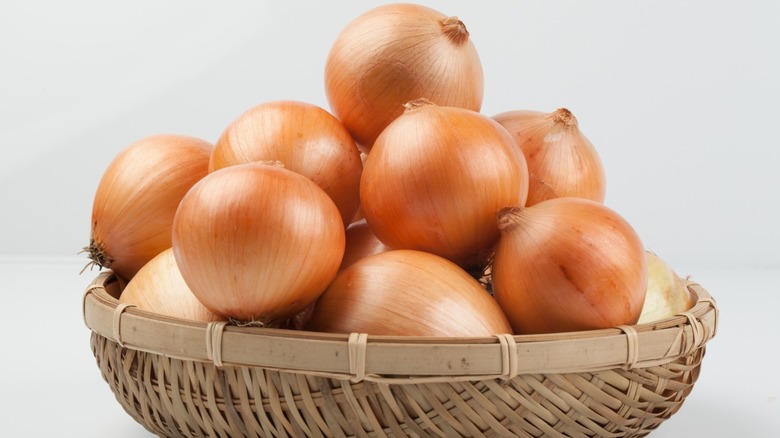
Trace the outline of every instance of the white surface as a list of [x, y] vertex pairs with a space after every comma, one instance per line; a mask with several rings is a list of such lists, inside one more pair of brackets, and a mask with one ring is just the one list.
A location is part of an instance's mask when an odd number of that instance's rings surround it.
[[[775, 420], [780, 417], [777, 327], [771, 323], [780, 304], [780, 205], [778, 201], [780, 153], [776, 133], [780, 89], [778, 56], [780, 2], [672, 1], [640, 2], [601, 1], [513, 2], [422, 1], [465, 22], [482, 59], [486, 81], [483, 113], [490, 115], [513, 109], [553, 110], [562, 105], [572, 110], [604, 161], [608, 179], [607, 203], [632, 222], [646, 244], [684, 274], [693, 274], [717, 299], [722, 310], [721, 328], [706, 357], [700, 381], [684, 408], [652, 436], [763, 437], [780, 436]], [[330, 45], [344, 24], [379, 1], [305, 2], [240, 1], [231, 3], [145, 0], [123, 3], [78, 0], [66, 2], [4, 0], [0, 11], [0, 139], [4, 152], [0, 164], [0, 256], [0, 304], [9, 316], [0, 319], [4, 340], [0, 381], [2, 436], [150, 436], [123, 412], [100, 377], [88, 347], [88, 332], [81, 322], [80, 294], [94, 275], [77, 275], [85, 260], [73, 256], [87, 243], [92, 198], [103, 169], [121, 149], [144, 136], [164, 132], [187, 134], [214, 141], [230, 121], [255, 104], [278, 99], [304, 100], [327, 108], [323, 87], [323, 67]]]
[[[79, 259], [0, 259], [0, 305], [7, 313], [0, 321], [4, 335], [3, 359], [0, 363], [0, 387], [3, 436], [61, 436], [135, 438], [152, 436], [124, 412], [101, 377], [89, 347], [89, 333], [81, 318], [81, 293], [97, 273], [78, 274], [84, 263]], [[717, 336], [708, 346], [699, 380], [680, 411], [650, 435], [654, 438], [698, 437], [719, 438], [780, 436], [777, 421], [780, 416], [780, 380], [776, 371], [780, 356], [780, 345], [777, 341], [777, 310], [780, 306], [780, 270], [683, 268], [679, 273], [690, 274], [714, 296], [720, 308], [721, 322]]]

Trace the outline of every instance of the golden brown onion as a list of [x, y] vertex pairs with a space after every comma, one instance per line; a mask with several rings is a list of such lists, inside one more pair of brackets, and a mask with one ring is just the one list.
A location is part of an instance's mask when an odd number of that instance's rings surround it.
[[119, 299], [120, 303], [134, 305], [140, 309], [171, 317], [206, 322], [223, 320], [207, 309], [193, 294], [182, 277], [175, 260], [172, 249], [170, 248], [159, 254], [141, 268], [124, 289]]
[[356, 18], [344, 28], [335, 41], [327, 58], [325, 72], [325, 87], [331, 110], [342, 121], [363, 150], [368, 150], [385, 127], [403, 112], [403, 104], [423, 96], [441, 105], [461, 107], [477, 111], [481, 109], [483, 94], [483, 76], [481, 62], [464, 24], [455, 17], [449, 17], [425, 6], [410, 4], [391, 4], [375, 8]]
[[182, 201], [176, 214], [173, 227], [173, 250], [184, 279], [198, 299], [213, 312], [221, 316], [241, 321], [267, 325], [291, 317], [313, 303], [335, 276], [344, 252], [344, 227], [338, 210], [327, 194], [308, 178], [280, 167], [261, 163], [249, 163], [224, 168], [209, 174], [193, 187]]
[[577, 119], [568, 109], [561, 108], [550, 114], [536, 111], [510, 111], [493, 117], [511, 133], [525, 155], [528, 164], [530, 185], [527, 206], [533, 205], [544, 200], [560, 197], [580, 197], [600, 202], [604, 202], [606, 187], [606, 176], [599, 156], [593, 145], [580, 131]]
[[191, 137], [175, 135], [155, 135], [136, 142], [119, 153], [104, 172], [97, 189], [93, 204], [90, 243], [85, 249], [94, 264], [110, 269], [119, 276], [129, 280], [147, 263], [158, 254], [171, 246], [171, 226], [179, 202], [193, 185], [207, 174], [209, 160], [213, 145], [203, 140]]
[[638, 235], [626, 220], [603, 204], [580, 198], [555, 198], [530, 207], [505, 209], [499, 216], [501, 236], [497, 245], [492, 267], [492, 282], [494, 297], [506, 314], [517, 334], [564, 332], [636, 324], [642, 308], [647, 284], [647, 263], [643, 246]]
[[366, 161], [361, 182], [361, 206], [367, 222], [376, 235], [384, 244], [395, 249], [416, 249], [442, 256], [470, 270], [484, 263], [499, 235], [496, 213], [503, 207], [525, 204], [528, 187], [528, 176], [524, 158], [507, 131], [491, 118], [466, 109], [438, 106], [422, 99], [408, 104], [404, 114], [391, 123], [377, 140]]
[[359, 184], [362, 168], [360, 154], [353, 139], [339, 120], [322, 108], [308, 103], [296, 101], [274, 101], [258, 105], [245, 112], [228, 126], [217, 141], [210, 160], [209, 169], [213, 171], [227, 166], [258, 161], [280, 161], [287, 169], [308, 177], [318, 185], [331, 197], [341, 213], [342, 221], [347, 225], [359, 209]]
[[458, 266], [447, 260], [431, 254], [410, 250], [392, 250], [373, 255], [357, 261], [339, 273], [317, 302], [307, 324], [307, 330], [337, 333], [365, 333], [375, 335], [430, 336], [489, 336], [511, 332], [511, 328], [501, 310], [493, 299], [476, 280]]

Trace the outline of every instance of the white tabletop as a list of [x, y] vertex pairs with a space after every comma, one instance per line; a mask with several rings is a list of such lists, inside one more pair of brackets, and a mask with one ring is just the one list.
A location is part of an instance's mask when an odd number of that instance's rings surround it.
[[[2, 258], [0, 262], [0, 308], [8, 313], [1, 321], [4, 340], [0, 385], [3, 436], [62, 436], [136, 438], [153, 436], [125, 413], [100, 375], [89, 346], [89, 331], [83, 323], [81, 311], [82, 292], [96, 275], [95, 271], [79, 275], [85, 259]], [[684, 275], [690, 274], [714, 296], [719, 306], [721, 319], [718, 334], [709, 344], [699, 380], [681, 410], [650, 435], [655, 438], [690, 436], [709, 437], [780, 437], [780, 378], [776, 372], [780, 349], [775, 321], [780, 305], [780, 269], [723, 269], [678, 267], [677, 271]]]

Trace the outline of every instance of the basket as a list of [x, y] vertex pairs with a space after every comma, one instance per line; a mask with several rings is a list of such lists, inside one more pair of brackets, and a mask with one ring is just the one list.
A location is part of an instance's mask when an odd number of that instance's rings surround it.
[[84, 292], [83, 316], [91, 332], [91, 346], [101, 372], [120, 404], [135, 420], [156, 435], [170, 437], [406, 437], [542, 437], [644, 437], [679, 410], [697, 380], [707, 341], [715, 336], [718, 317], [717, 305], [703, 287], [691, 282], [688, 286], [698, 299], [688, 312], [656, 323], [572, 333], [474, 338], [426, 338], [328, 334], [184, 321], [146, 312], [118, 303], [121, 287], [111, 272], [102, 272]]

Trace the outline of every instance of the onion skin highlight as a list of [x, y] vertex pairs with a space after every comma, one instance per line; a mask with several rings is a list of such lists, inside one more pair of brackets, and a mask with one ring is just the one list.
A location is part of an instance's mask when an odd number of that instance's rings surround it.
[[331, 110], [341, 120], [364, 151], [369, 151], [375, 140], [389, 123], [403, 113], [403, 104], [423, 96], [441, 106], [454, 106], [479, 111], [482, 105], [484, 82], [481, 61], [465, 27], [456, 17], [450, 17], [427, 7], [411, 4], [391, 4], [375, 8], [356, 18], [345, 27], [335, 41], [326, 60], [325, 75], [325, 90]]
[[637, 322], [644, 302], [647, 282], [647, 264], [644, 248], [638, 236], [628, 222], [612, 210], [597, 202], [578, 198], [555, 198], [530, 207], [505, 209], [499, 216], [502, 235], [497, 246], [492, 267], [493, 295], [506, 314], [516, 334], [530, 334], [564, 332], [605, 328], [621, 325], [632, 325]]
[[392, 249], [414, 249], [442, 256], [471, 271], [483, 267], [499, 235], [496, 213], [503, 207], [525, 204], [528, 187], [528, 177], [525, 159], [507, 131], [490, 118], [469, 110], [453, 107], [440, 107], [422, 99], [407, 104], [406, 112], [390, 124], [377, 140], [365, 163], [361, 184], [361, 205], [366, 220], [380, 241]]
[[93, 204], [90, 240], [90, 245], [84, 249], [95, 264], [101, 267], [110, 269], [125, 280], [131, 280], [139, 270], [154, 257], [171, 246], [171, 229], [174, 216], [179, 203], [191, 187], [208, 173], [208, 164], [213, 145], [201, 139], [177, 135], [155, 135], [143, 139], [127, 147], [116, 156], [105, 171], [98, 186]]
[[248, 323], [268, 325], [290, 318], [313, 303], [334, 277], [343, 256], [345, 243], [344, 226], [336, 206], [323, 190], [306, 177], [278, 166], [260, 163], [248, 163], [224, 168], [209, 174], [193, 187], [180, 204], [173, 225], [173, 250], [184, 279], [198, 299], [213, 312], [220, 316]]
[[341, 271], [316, 303], [306, 329], [315, 331], [337, 333], [366, 333], [372, 335], [425, 336], [489, 336], [511, 332], [511, 328], [503, 313], [493, 299], [476, 280], [455, 264], [435, 255], [413, 250], [391, 250], [363, 258]]

